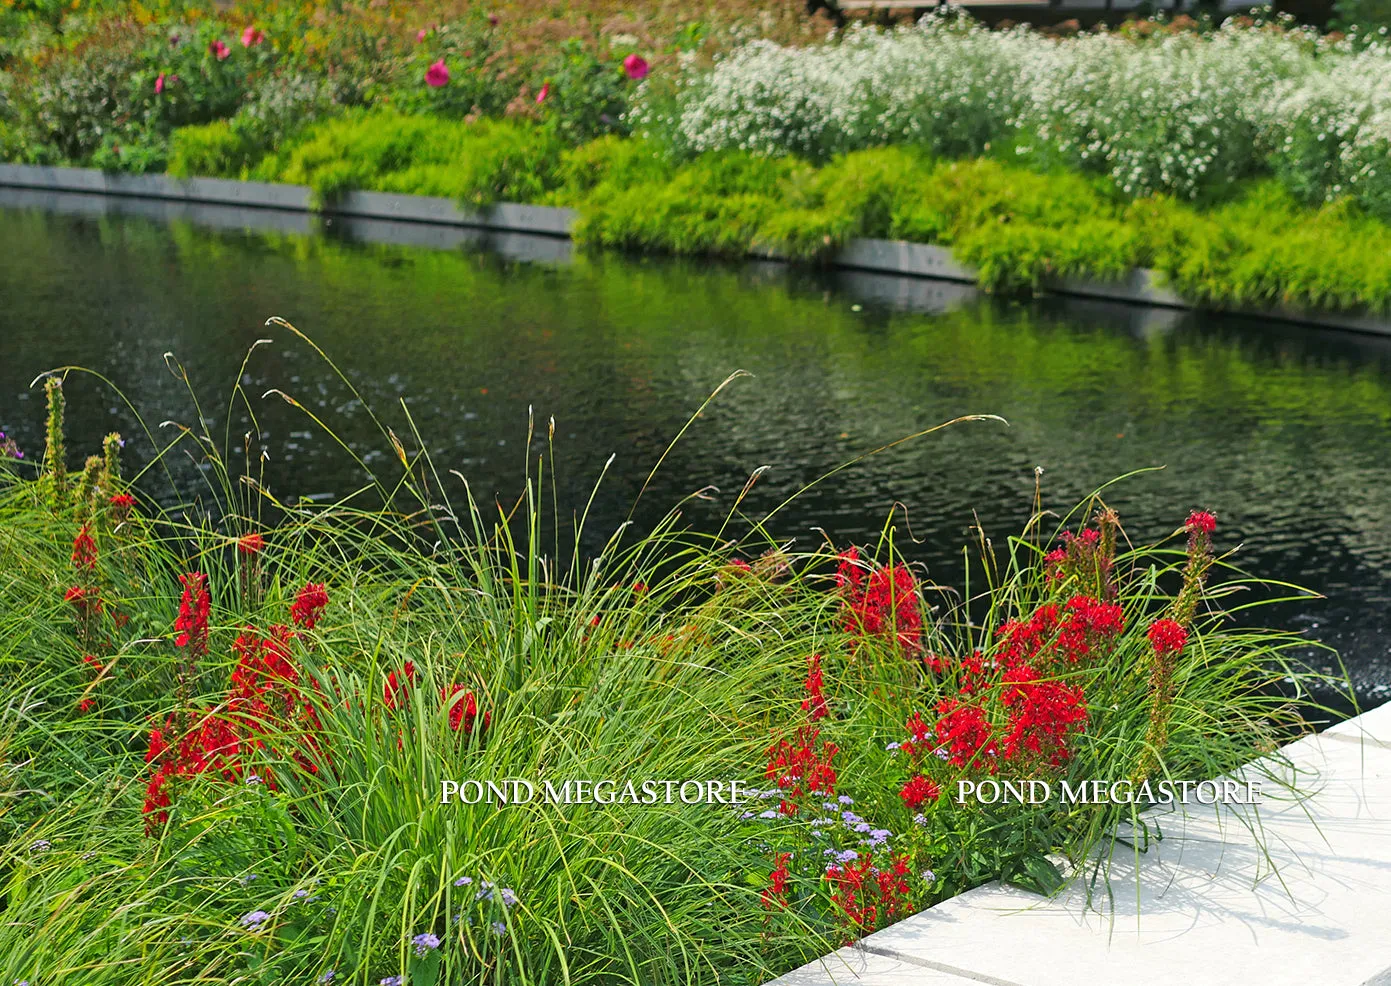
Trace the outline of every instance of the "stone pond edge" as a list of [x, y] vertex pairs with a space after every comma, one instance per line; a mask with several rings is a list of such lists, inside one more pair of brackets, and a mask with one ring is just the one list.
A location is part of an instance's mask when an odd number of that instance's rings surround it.
[[[208, 178], [177, 179], [166, 175], [131, 175], [68, 167], [0, 164], [0, 186], [308, 212], [313, 212], [311, 190], [305, 186]], [[322, 211], [326, 214], [469, 227], [568, 238], [577, 214], [573, 209], [506, 203], [466, 211], [450, 198], [353, 191]], [[955, 261], [946, 247], [900, 241], [856, 238], [831, 261], [837, 267], [972, 284], [978, 282], [974, 270]], [[1149, 306], [1191, 310], [1199, 308], [1163, 285], [1160, 273], [1138, 267], [1122, 279], [1060, 278], [1045, 282], [1049, 293]], [[1391, 336], [1391, 318], [1343, 313], [1240, 307], [1227, 310], [1233, 313], [1292, 323]], [[780, 259], [774, 254], [762, 254], [767, 259]]]

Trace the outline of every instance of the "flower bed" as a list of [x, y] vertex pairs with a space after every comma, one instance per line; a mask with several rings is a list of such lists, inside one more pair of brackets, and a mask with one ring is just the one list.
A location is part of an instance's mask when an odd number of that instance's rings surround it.
[[721, 6], [703, 26], [686, 25], [665, 5], [635, 24], [598, 6], [575, 5], [547, 20], [525, 4], [452, 16], [442, 8], [348, 8], [337, 18], [270, 6], [216, 14], [193, 7], [136, 21], [100, 17], [57, 38], [37, 31], [0, 74], [0, 158], [311, 184], [322, 201], [354, 188], [454, 197], [471, 206], [506, 200], [569, 205], [580, 211], [579, 242], [629, 249], [731, 255], [770, 251], [809, 261], [831, 256], [856, 235], [947, 245], [993, 292], [1035, 292], [1048, 277], [1121, 278], [1136, 267], [1155, 268], [1193, 304], [1381, 313], [1391, 310], [1390, 171], [1391, 60], [1387, 47], [1268, 23], [1234, 21], [1204, 34], [1175, 23], [1136, 22], [1116, 31], [1055, 40], [1024, 29], [991, 32], [965, 19], [934, 17], [894, 32], [860, 28], [823, 43], [820, 28], [783, 10], [756, 30], [738, 5]]
[[[1298, 635], [1234, 627], [1222, 607], [1257, 584], [1224, 565], [1217, 519], [1196, 510], [1164, 546], [1129, 547], [1114, 515], [1095, 497], [1049, 530], [1041, 511], [1021, 537], [987, 548], [961, 598], [927, 582], [894, 551], [892, 525], [877, 546], [791, 554], [757, 535], [708, 537], [679, 527], [676, 512], [646, 536], [616, 534], [599, 559], [573, 557], [553, 542], [537, 509], [494, 521], [441, 479], [414, 442], [384, 431], [400, 467], [373, 473], [367, 491], [331, 507], [286, 509], [282, 523], [266, 523], [255, 477], [240, 477], [198, 422], [175, 441], [207, 465], [214, 516], [198, 504], [165, 511], [123, 473], [122, 440], [113, 434], [76, 475], [65, 468], [62, 382], [49, 379], [47, 452], [0, 464], [0, 624], [4, 631], [7, 903], [0, 935], [0, 975], [30, 983], [164, 981], [427, 983], [530, 981], [686, 983], [763, 979], [972, 885], [997, 877], [1045, 891], [1059, 884], [1058, 855], [1080, 862], [1134, 806], [960, 804], [950, 796], [959, 780], [1204, 779], [1234, 768], [1305, 728], [1288, 689], [1312, 678], [1286, 656]], [[442, 781], [739, 780], [760, 790], [750, 804], [440, 804]]]

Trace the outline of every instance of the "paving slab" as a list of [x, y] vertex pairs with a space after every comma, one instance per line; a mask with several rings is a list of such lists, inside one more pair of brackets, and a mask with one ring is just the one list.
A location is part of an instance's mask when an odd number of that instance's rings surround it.
[[774, 980], [765, 986], [979, 986], [982, 980], [963, 976], [914, 962], [873, 953], [857, 947], [845, 947]]
[[[1109, 879], [1096, 882], [1109, 896], [1089, 900], [1080, 880], [1053, 900], [995, 884], [980, 887], [864, 939], [865, 950], [904, 961], [946, 964], [982, 981], [1044, 986], [1123, 982], [1129, 986], [1200, 986], [1249, 982], [1269, 986], [1360, 986], [1391, 981], [1391, 748], [1335, 738], [1309, 737], [1281, 750], [1307, 797], [1283, 796], [1266, 783], [1264, 804], [1252, 819], [1231, 810], [1190, 804], [1185, 812], [1146, 815], [1161, 824], [1164, 838], [1139, 854], [1117, 843], [1109, 860]], [[1254, 777], [1268, 764], [1257, 762], [1240, 775]], [[1381, 730], [1382, 715], [1369, 724]]]

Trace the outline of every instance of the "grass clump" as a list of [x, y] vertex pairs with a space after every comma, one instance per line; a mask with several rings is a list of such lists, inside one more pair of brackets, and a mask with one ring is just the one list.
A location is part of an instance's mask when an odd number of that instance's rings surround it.
[[[1223, 607], [1260, 584], [1223, 562], [1216, 518], [1195, 511], [1166, 544], [1131, 548], [1099, 496], [1047, 528], [1041, 502], [1023, 535], [982, 554], [967, 602], [927, 582], [895, 552], [892, 522], [876, 546], [794, 552], [770, 541], [773, 514], [746, 518], [741, 494], [716, 532], [683, 529], [677, 509], [643, 535], [620, 528], [594, 558], [579, 551], [583, 518], [566, 524], [545, 451], [529, 468], [516, 504], [486, 509], [429, 461], [419, 435], [382, 429], [397, 467], [377, 472], [362, 459], [363, 490], [329, 507], [289, 507], [232, 466], [200, 413], [134, 477], [124, 478], [114, 435], [74, 484], [65, 468], [62, 386], [50, 384], [49, 446], [38, 476], [0, 460], [0, 664], [0, 754], [6, 762], [0, 831], [7, 866], [0, 976], [90, 984], [335, 981], [368, 985], [394, 975], [429, 983], [706, 983], [765, 978], [971, 886], [997, 878], [1047, 892], [1063, 881], [1050, 853], [1102, 874], [1114, 823], [1164, 824], [1140, 805], [982, 805], [950, 798], [958, 779], [1202, 779], [1229, 772], [1306, 728], [1297, 700], [1313, 677], [1288, 657], [1305, 639], [1281, 631], [1235, 628]], [[736, 780], [764, 790], [750, 803], [441, 804], [442, 781]], [[188, 451], [212, 480], [198, 500], [165, 510], [146, 491], [165, 455]], [[238, 386], [231, 399], [255, 418], [253, 401]], [[1255, 769], [1283, 778], [1278, 755]]]

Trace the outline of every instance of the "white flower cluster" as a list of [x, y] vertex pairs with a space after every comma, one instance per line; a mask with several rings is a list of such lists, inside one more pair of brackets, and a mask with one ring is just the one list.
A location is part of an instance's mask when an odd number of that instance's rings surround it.
[[1274, 87], [1268, 97], [1262, 142], [1272, 148], [1271, 165], [1282, 181], [1304, 199], [1330, 201], [1349, 195], [1377, 215], [1391, 219], [1391, 49], [1375, 45], [1363, 51], [1343, 54], [1321, 71]]
[[1090, 33], [1059, 41], [1022, 28], [994, 32], [962, 19], [928, 16], [914, 26], [890, 30], [856, 27], [822, 45], [795, 49], [757, 40], [734, 51], [708, 71], [687, 73], [674, 100], [664, 101], [644, 87], [632, 115], [638, 130], [664, 138], [679, 156], [732, 147], [763, 155], [796, 154], [818, 159], [870, 146], [911, 142], [943, 156], [965, 156], [1012, 143], [1019, 155], [1105, 174], [1127, 195], [1166, 193], [1189, 199], [1223, 191], [1237, 179], [1272, 168], [1297, 194], [1315, 201], [1349, 194], [1391, 217], [1391, 49], [1323, 40], [1312, 32], [1267, 24], [1225, 27], [1205, 34], [1158, 31], [1146, 38]]

